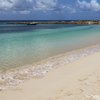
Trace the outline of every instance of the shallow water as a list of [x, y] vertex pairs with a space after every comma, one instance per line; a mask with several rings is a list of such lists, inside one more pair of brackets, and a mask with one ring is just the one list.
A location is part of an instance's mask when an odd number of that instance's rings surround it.
[[58, 54], [61, 53], [63, 53], [71, 50], [76, 49], [90, 45], [92, 45], [100, 42], [100, 26], [98, 25], [88, 25], [84, 26], [80, 25], [81, 26], [73, 25], [44, 25], [29, 26], [25, 25], [2, 25], [1, 23], [0, 28], [0, 68], [5, 69], [7, 69], [13, 67], [18, 67], [23, 66], [28, 64], [32, 64], [36, 62]]

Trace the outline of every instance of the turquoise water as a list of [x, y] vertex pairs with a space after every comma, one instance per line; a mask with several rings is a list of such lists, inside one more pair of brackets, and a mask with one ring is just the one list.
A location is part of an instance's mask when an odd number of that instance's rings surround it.
[[62, 53], [83, 47], [97, 43], [99, 43], [100, 41], [100, 26], [98, 25], [83, 26], [67, 25], [46, 25], [28, 26], [22, 26], [4, 25], [0, 25], [0, 68], [7, 69], [7, 68], [18, 67], [23, 66], [28, 64], [32, 64], [36, 62], [58, 54]]

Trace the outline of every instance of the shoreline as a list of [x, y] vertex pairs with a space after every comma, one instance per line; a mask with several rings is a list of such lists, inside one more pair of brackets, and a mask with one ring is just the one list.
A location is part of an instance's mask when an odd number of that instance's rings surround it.
[[[56, 69], [54, 69], [45, 75], [45, 77], [39, 79], [35, 78], [36, 79], [32, 78], [20, 84], [15, 88], [0, 92], [0, 100], [100, 100], [100, 45], [98, 49], [97, 49], [87, 48], [89, 51], [92, 49], [92, 50], [89, 56], [87, 56], [85, 52], [83, 55], [83, 58], [80, 59], [75, 61], [68, 64], [61, 65], [61, 66], [58, 64]], [[98, 45], [94, 46], [94, 47], [95, 48]], [[96, 51], [95, 53], [93, 52]], [[85, 48], [84, 50], [86, 50]]]
[[21, 68], [16, 69], [12, 69], [9, 71], [2, 73], [0, 73], [0, 91], [9, 89], [13, 89], [17, 87], [16, 86], [20, 84], [25, 82], [27, 80], [33, 79], [31, 78], [37, 79], [39, 78], [40, 79], [44, 77], [48, 72], [53, 70], [54, 69], [58, 68], [71, 63], [76, 61], [82, 58], [86, 57], [90, 55], [92, 55], [98, 52], [100, 52], [100, 44], [96, 44], [96, 45], [91, 46], [76, 50], [73, 50], [73, 51], [62, 54], [60, 54], [57, 56], [51, 57], [47, 59], [37, 63], [38, 64], [24, 66]]
[[44, 24], [74, 24], [83, 25], [87, 25], [91, 24], [92, 25], [93, 24], [100, 25], [100, 20], [68, 20], [70, 21], [66, 20], [67, 21], [63, 20], [53, 20], [55, 21], [51, 20], [52, 21], [46, 20], [48, 21], [7, 21], [9, 22], [3, 21], [7, 23], [5, 24], [22, 24], [31, 25]]

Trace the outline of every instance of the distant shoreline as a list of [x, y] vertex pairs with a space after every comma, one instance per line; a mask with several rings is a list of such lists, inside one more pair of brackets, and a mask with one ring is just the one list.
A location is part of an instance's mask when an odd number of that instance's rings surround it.
[[24, 24], [31, 25], [44, 24], [74, 24], [85, 25], [88, 24], [86, 25], [93, 24], [98, 24], [96, 25], [100, 24], [100, 21], [98, 20], [75, 20], [77, 21], [74, 20], [70, 21], [72, 20], [68, 21], [1, 21], [2, 23], [9, 24]]

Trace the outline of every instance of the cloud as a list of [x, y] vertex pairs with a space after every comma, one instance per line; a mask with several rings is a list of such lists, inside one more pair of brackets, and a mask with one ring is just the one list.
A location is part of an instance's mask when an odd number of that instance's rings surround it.
[[7, 10], [13, 7], [13, 6], [17, 1], [16, 0], [12, 1], [14, 0], [0, 0], [0, 10]]
[[22, 11], [19, 11], [20, 14], [28, 14], [32, 11], [26, 10]]
[[36, 10], [45, 10], [43, 11], [50, 10], [54, 10], [58, 8], [57, 3], [59, 2], [56, 0], [35, 0], [35, 6], [33, 7], [35, 11]]
[[8, 10], [13, 11], [24, 11], [29, 10], [33, 7], [32, 6], [31, 4], [32, 0], [0, 0], [0, 11], [10, 11]]
[[34, 10], [38, 10], [46, 12], [44, 11], [50, 11], [63, 12], [75, 13], [76, 11], [75, 7], [72, 7], [71, 5], [60, 3], [60, 5], [58, 0], [35, 0], [35, 6], [33, 8]]
[[[0, 11], [3, 12], [9, 11], [14, 13], [27, 14], [28, 14], [35, 11], [47, 12], [48, 11], [54, 11], [59, 13], [60, 12], [64, 12], [75, 13], [77, 12], [76, 5], [73, 6], [68, 4], [60, 3], [59, 4], [59, 0], [0, 0]], [[95, 9], [96, 10], [100, 9], [99, 4], [96, 0], [91, 0], [91, 2], [89, 3], [84, 0], [84, 1], [77, 0], [78, 6], [81, 8], [86, 8], [90, 9], [91, 7]]]
[[77, 0], [78, 6], [82, 9], [86, 9], [95, 11], [99, 11], [100, 9], [100, 3], [96, 0], [92, 0], [89, 2], [87, 2], [84, 0], [83, 1]]
[[20, 10], [32, 8], [31, 9], [35, 8], [33, 9], [38, 10], [52, 10], [57, 7], [57, 0], [0, 0], [0, 10], [7, 10], [11, 9], [12, 10], [13, 9], [18, 10], [19, 9]]
[[46, 11], [53, 10], [51, 11], [55, 10], [54, 11], [60, 10], [62, 6], [58, 5], [58, 0], [0, 0], [0, 11], [4, 11], [2, 12], [7, 11], [11, 11], [15, 13], [15, 12], [19, 13], [18, 12], [22, 14], [27, 14], [32, 11], [37, 10]]

